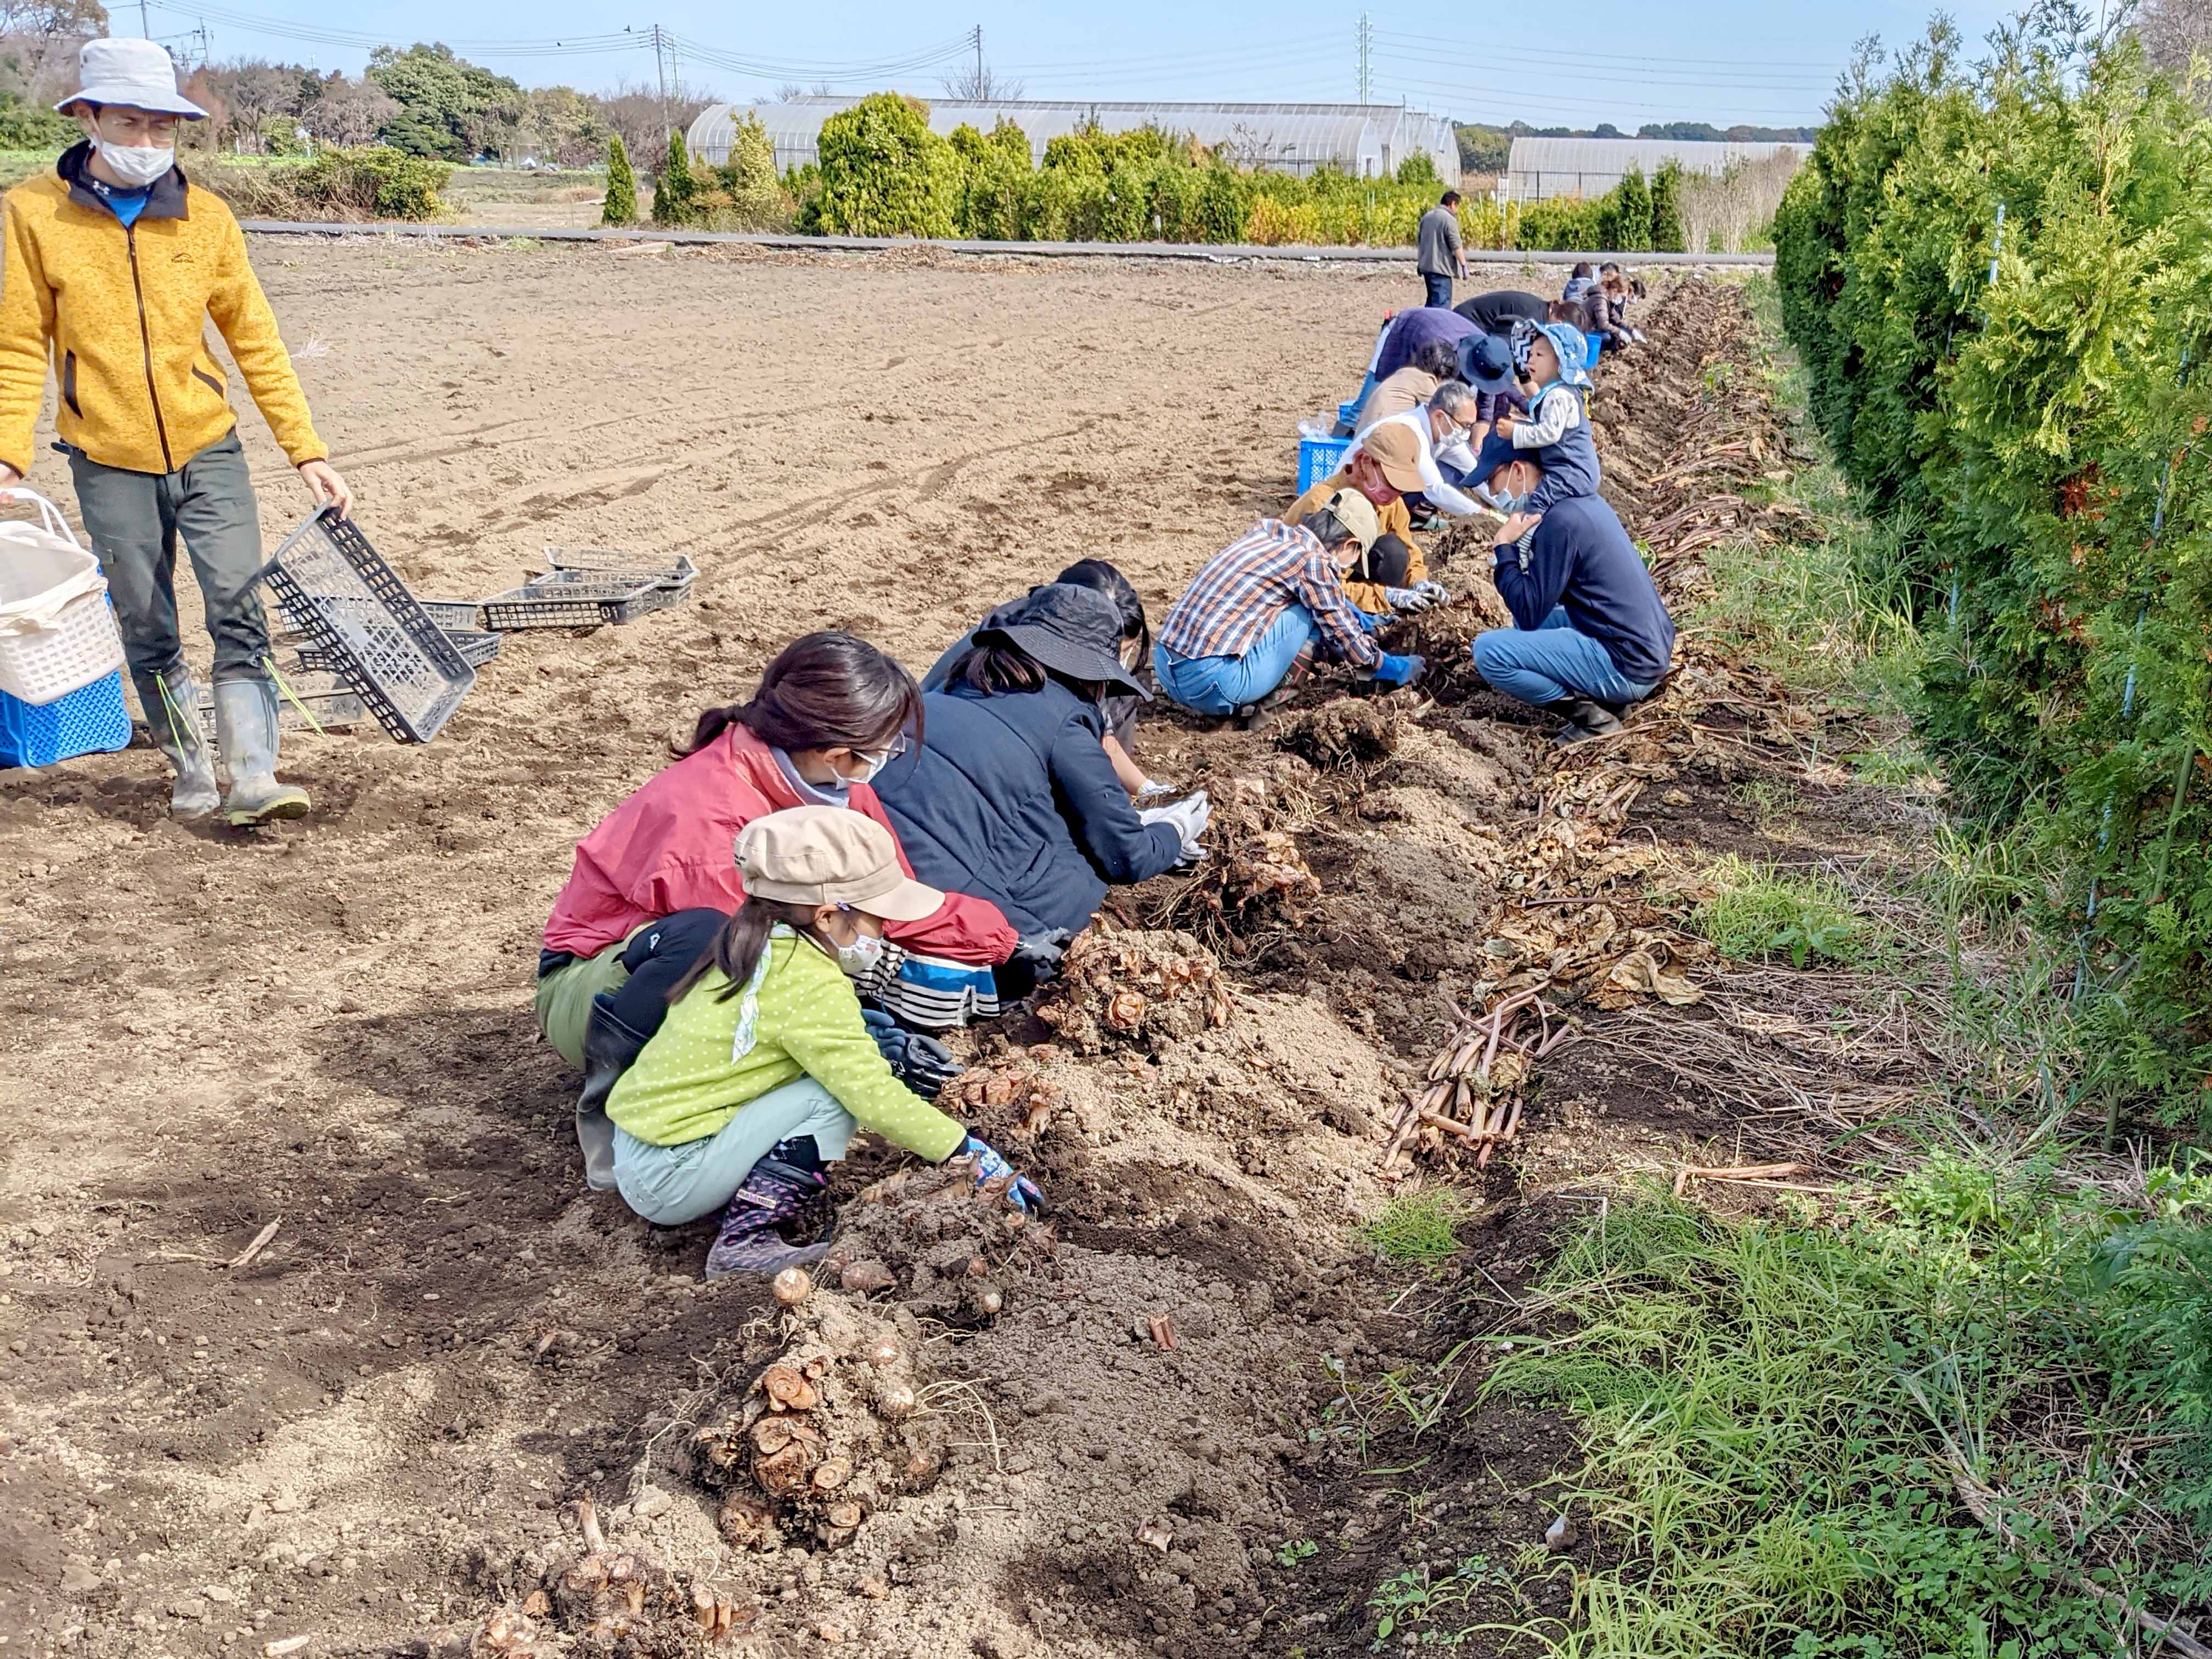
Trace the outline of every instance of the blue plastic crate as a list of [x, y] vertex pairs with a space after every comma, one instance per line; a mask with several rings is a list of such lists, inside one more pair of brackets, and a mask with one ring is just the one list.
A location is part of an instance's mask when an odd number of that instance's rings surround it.
[[48, 704], [30, 704], [0, 691], [0, 764], [25, 767], [46, 766], [87, 754], [119, 751], [129, 745], [132, 725], [125, 699], [120, 670], [110, 673]]
[[1351, 439], [1320, 439], [1302, 437], [1300, 442], [1297, 489], [1301, 495], [1314, 484], [1334, 474], [1352, 442]]

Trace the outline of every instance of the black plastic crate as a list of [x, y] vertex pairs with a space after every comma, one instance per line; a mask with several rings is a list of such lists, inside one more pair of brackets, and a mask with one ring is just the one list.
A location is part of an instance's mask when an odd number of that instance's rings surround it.
[[475, 683], [475, 670], [353, 523], [326, 507], [310, 517], [289, 536], [261, 574], [290, 623], [396, 741], [427, 742], [439, 731]]

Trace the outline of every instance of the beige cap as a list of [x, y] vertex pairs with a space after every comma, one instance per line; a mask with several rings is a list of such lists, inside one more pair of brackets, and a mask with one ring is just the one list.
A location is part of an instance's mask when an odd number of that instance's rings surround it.
[[765, 815], [745, 825], [736, 839], [736, 860], [747, 893], [764, 899], [801, 905], [836, 904], [890, 921], [918, 921], [933, 914], [945, 902], [944, 893], [905, 876], [891, 833], [873, 819], [850, 809], [820, 805], [804, 805]]
[[1362, 552], [1370, 550], [1381, 534], [1378, 515], [1371, 501], [1356, 488], [1341, 488], [1322, 504], [1321, 510], [1332, 514], [1346, 528]]
[[1402, 491], [1419, 491], [1425, 486], [1419, 464], [1419, 443], [1414, 433], [1406, 425], [1387, 422], [1370, 429], [1360, 438], [1360, 450], [1377, 462], [1388, 483]]

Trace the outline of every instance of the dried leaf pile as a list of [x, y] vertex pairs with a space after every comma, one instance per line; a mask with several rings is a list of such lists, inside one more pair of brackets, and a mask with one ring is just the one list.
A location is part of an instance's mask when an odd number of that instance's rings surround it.
[[1405, 721], [1401, 699], [1384, 697], [1334, 701], [1298, 713], [1285, 724], [1275, 738], [1279, 745], [1323, 770], [1380, 763], [1396, 751]]

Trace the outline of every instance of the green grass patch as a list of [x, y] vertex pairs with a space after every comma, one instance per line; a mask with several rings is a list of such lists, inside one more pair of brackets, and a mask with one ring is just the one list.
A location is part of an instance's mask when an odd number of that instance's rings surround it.
[[1883, 942], [1879, 927], [1854, 908], [1847, 891], [1834, 878], [1784, 871], [1730, 855], [1717, 861], [1707, 872], [1718, 889], [1714, 896], [1699, 903], [1692, 913], [1692, 925], [1731, 959], [1745, 961], [1779, 956], [1800, 969], [1825, 963], [1854, 966], [1872, 959]]
[[[1727, 1223], [1659, 1197], [1617, 1206], [1565, 1251], [1544, 1285], [1544, 1302], [1574, 1321], [1574, 1332], [1517, 1348], [1485, 1389], [1581, 1417], [1588, 1459], [1568, 1498], [1588, 1510], [1625, 1559], [1579, 1579], [1570, 1626], [1528, 1629], [1561, 1655], [1712, 1659], [1911, 1655], [1976, 1659], [2105, 1653], [2127, 1647], [2108, 1589], [2166, 1618], [2212, 1599], [2212, 1181], [2164, 1169], [2124, 1198], [2063, 1182], [2049, 1165], [1939, 1159], [1899, 1189], [1893, 1215], [1840, 1224]], [[1966, 1493], [2004, 1521], [2002, 1533], [1977, 1517]]]
[[1354, 1239], [1390, 1265], [1434, 1267], [1451, 1259], [1461, 1249], [1455, 1225], [1466, 1213], [1466, 1199], [1455, 1190], [1444, 1188], [1428, 1188], [1393, 1196], [1378, 1213], [1355, 1229]]

